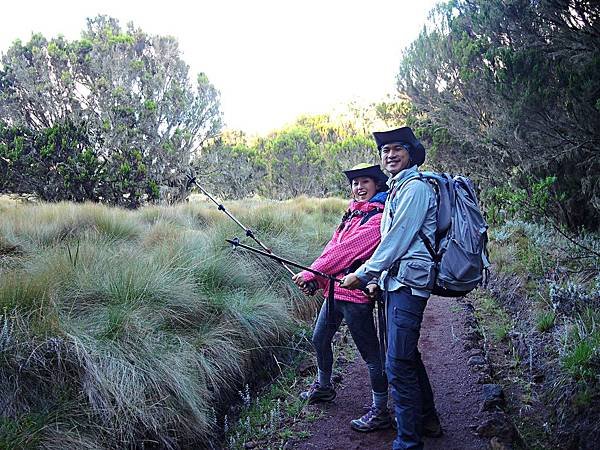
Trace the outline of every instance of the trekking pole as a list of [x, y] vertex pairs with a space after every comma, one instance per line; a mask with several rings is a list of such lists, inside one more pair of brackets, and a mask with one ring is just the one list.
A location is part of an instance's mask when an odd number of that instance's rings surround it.
[[324, 273], [302, 265], [293, 261], [278, 256], [271, 252], [266, 252], [247, 245], [241, 243], [237, 237], [233, 239], [225, 239], [225, 241], [231, 244], [234, 248], [240, 247], [270, 258], [275, 260], [283, 264], [286, 264], [312, 273], [318, 276], [329, 279], [330, 281], [335, 282], [341, 283], [342, 279], [335, 278], [334, 276]]
[[[187, 176], [190, 183], [192, 183], [201, 190], [202, 193], [208, 197], [211, 201], [217, 205], [218, 209], [223, 212], [245, 231], [246, 236], [251, 238], [263, 249], [270, 254], [272, 254], [272, 250], [267, 247], [255, 236], [253, 231], [246, 227], [232, 214], [228, 211], [222, 203], [220, 203], [198, 183], [194, 177], [188, 174]], [[279, 261], [282, 265], [291, 275], [295, 275], [294, 271], [292, 271], [286, 263], [282, 261]]]
[[385, 373], [384, 364], [385, 359], [386, 361], [387, 343], [387, 316], [386, 309], [387, 303], [387, 294], [384, 295], [386, 298], [382, 298], [381, 292], [376, 296], [377, 316], [377, 326], [379, 346], [380, 361], [382, 361], [382, 373]]
[[329, 324], [334, 324], [334, 317], [333, 315], [335, 306], [334, 301], [334, 282], [342, 283], [342, 280], [327, 274], [299, 264], [295, 262], [280, 257], [270, 252], [268, 253], [241, 243], [237, 237], [232, 240], [226, 238], [226, 242], [230, 243], [235, 248], [240, 247], [275, 260], [279, 262], [283, 265], [287, 264], [310, 272], [318, 276], [329, 279], [329, 284], [328, 293], [326, 301], [326, 316]]

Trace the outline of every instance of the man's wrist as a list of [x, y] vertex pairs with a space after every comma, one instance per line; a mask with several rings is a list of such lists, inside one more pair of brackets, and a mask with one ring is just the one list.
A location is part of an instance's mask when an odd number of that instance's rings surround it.
[[366, 286], [368, 283], [370, 279], [365, 273], [358, 271], [356, 272], [354, 272], [354, 274], [360, 281], [363, 286]]

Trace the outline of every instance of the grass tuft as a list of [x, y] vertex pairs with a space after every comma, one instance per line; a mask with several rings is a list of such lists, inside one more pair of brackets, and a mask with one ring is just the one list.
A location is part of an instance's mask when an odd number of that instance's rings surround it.
[[[0, 372], [0, 448], [127, 448], [135, 446], [196, 448], [217, 438], [215, 412], [259, 366], [266, 356], [285, 343], [296, 320], [314, 311], [315, 302], [304, 297], [290, 282], [290, 275], [279, 264], [228, 247], [224, 239], [245, 233], [212, 205], [192, 204], [127, 211], [101, 205], [60, 203], [53, 205], [41, 204], [4, 209], [0, 221], [0, 347], [3, 357]], [[227, 205], [279, 254], [308, 263], [320, 252], [323, 242], [315, 242], [315, 236], [327, 240], [344, 206], [338, 200], [301, 203], [263, 202], [250, 211], [241, 202]]]
[[546, 332], [552, 329], [555, 323], [556, 318], [556, 314], [552, 311], [542, 311], [537, 314], [536, 320], [536, 329], [541, 332]]

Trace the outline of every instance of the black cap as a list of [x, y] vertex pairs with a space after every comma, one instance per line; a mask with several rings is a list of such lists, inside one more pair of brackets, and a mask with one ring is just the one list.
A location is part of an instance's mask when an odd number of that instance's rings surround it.
[[369, 165], [365, 163], [361, 163], [344, 172], [351, 183], [354, 178], [361, 177], [368, 177], [373, 179], [377, 182], [387, 182], [388, 178], [385, 174], [381, 169], [379, 165]]
[[385, 145], [393, 143], [399, 143], [405, 147], [409, 153], [412, 163], [419, 166], [425, 162], [425, 150], [422, 144], [416, 137], [410, 127], [402, 127], [394, 130], [373, 133], [378, 149], [381, 153], [381, 148]]

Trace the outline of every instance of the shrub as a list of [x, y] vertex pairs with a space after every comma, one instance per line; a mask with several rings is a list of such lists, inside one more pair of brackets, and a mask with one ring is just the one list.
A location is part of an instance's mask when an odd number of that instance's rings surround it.
[[586, 308], [572, 323], [565, 336], [564, 341], [564, 349], [561, 360], [563, 368], [576, 380], [582, 380], [595, 381], [596, 376], [600, 368], [600, 312], [596, 309]]

